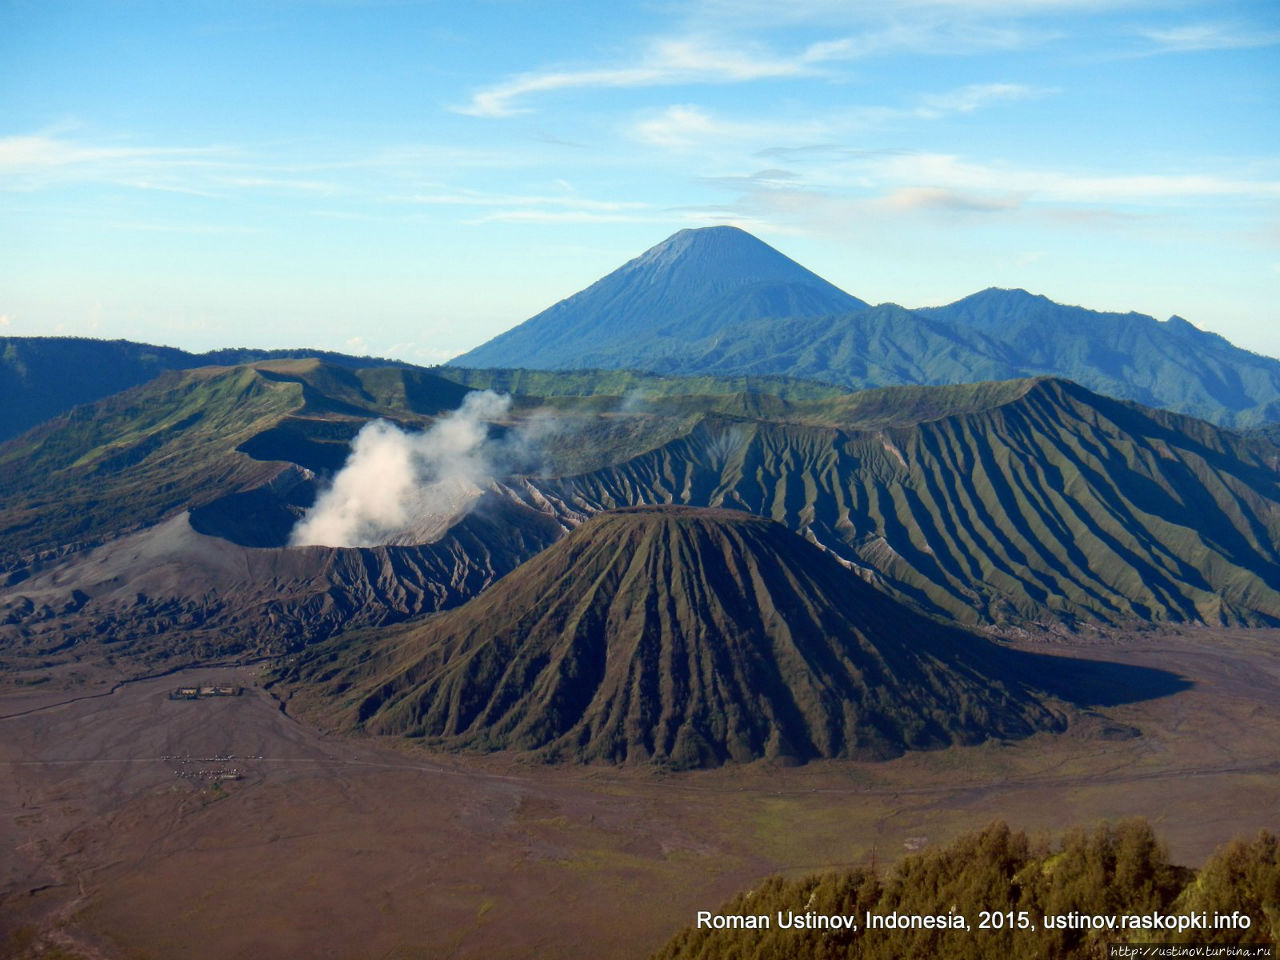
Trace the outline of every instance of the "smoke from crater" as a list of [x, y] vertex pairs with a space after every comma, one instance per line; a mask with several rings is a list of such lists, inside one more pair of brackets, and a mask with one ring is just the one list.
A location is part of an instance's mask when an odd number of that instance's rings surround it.
[[495, 458], [502, 454], [502, 444], [489, 439], [489, 421], [504, 416], [510, 409], [510, 397], [485, 390], [468, 394], [459, 409], [443, 416], [422, 433], [409, 433], [381, 419], [367, 424], [354, 439], [348, 461], [295, 526], [289, 544], [361, 547], [392, 543], [426, 542], [437, 536], [469, 508], [495, 478]]

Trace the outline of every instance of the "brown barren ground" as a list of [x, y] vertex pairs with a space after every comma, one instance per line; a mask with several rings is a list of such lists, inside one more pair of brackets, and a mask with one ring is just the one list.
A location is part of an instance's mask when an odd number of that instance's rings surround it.
[[[768, 874], [895, 859], [925, 843], [942, 842], [998, 818], [1030, 831], [1056, 832], [1070, 825], [1141, 815], [1152, 821], [1178, 861], [1194, 866], [1230, 837], [1280, 825], [1280, 632], [1192, 630], [1053, 645], [1054, 653], [1163, 669], [1195, 682], [1177, 694], [1103, 710], [1062, 735], [904, 756], [886, 763], [824, 762], [789, 768], [761, 764], [666, 776], [641, 769], [529, 766], [509, 758], [430, 754], [408, 743], [325, 738], [281, 713], [251, 668], [198, 670], [111, 687], [113, 676], [57, 676], [37, 689], [5, 685], [0, 710], [0, 849], [17, 852], [0, 858], [0, 953], [161, 960], [172, 958], [555, 958], [644, 957], [682, 925]], [[234, 678], [247, 688], [238, 698], [170, 702], [168, 693], [182, 682]], [[1109, 740], [1107, 730], [1127, 726], [1141, 729], [1141, 737]], [[239, 780], [208, 779], [236, 769]]]

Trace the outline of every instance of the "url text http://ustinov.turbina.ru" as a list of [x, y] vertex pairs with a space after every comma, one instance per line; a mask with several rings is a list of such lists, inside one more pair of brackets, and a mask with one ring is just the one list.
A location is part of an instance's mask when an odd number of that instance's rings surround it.
[[1247, 958], [1251, 960], [1276, 960], [1276, 949], [1273, 943], [1248, 943], [1231, 945], [1200, 943], [1107, 943], [1107, 960], [1141, 960], [1146, 957], [1155, 960], [1165, 960], [1172, 957], [1176, 960], [1198, 960], [1202, 958]]

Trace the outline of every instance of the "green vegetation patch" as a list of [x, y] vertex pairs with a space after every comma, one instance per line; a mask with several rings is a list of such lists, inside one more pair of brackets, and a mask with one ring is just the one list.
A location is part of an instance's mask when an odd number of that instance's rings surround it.
[[[713, 911], [672, 938], [653, 960], [792, 960], [796, 958], [883, 960], [932, 957], [979, 960], [1001, 957], [1033, 957], [1045, 960], [1082, 960], [1107, 957], [1106, 943], [1276, 943], [1280, 933], [1280, 847], [1275, 836], [1263, 830], [1252, 842], [1238, 840], [1214, 855], [1198, 873], [1170, 863], [1166, 850], [1145, 820], [1069, 831], [1056, 846], [997, 823], [945, 846], [907, 857], [895, 870], [884, 875], [872, 866], [793, 879], [775, 877]], [[868, 917], [895, 918], [889, 928], [867, 929]], [[853, 929], [814, 918], [851, 918]], [[1196, 920], [1205, 926], [1176, 932], [1180, 917], [1183, 927]], [[910, 918], [935, 918], [929, 925], [911, 923]], [[765, 918], [751, 926], [746, 918]]]

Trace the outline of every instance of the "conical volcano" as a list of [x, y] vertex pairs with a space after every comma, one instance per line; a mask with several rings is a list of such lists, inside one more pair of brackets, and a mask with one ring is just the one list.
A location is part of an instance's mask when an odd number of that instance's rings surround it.
[[409, 734], [449, 747], [535, 751], [548, 760], [626, 763], [653, 761], [683, 768], [766, 758], [888, 758], [906, 750], [1021, 736], [1062, 722], [1001, 666], [999, 651], [983, 640], [922, 618], [877, 592], [820, 550], [773, 521], [730, 510], [648, 506], [598, 515], [465, 605], [386, 639], [347, 671], [319, 662], [312, 676], [350, 704], [349, 720], [371, 732]]
[[766, 318], [819, 317], [850, 312], [867, 306], [748, 233], [734, 227], [722, 226], [680, 231], [583, 290], [451, 362], [470, 367], [518, 367], [544, 369], [610, 368], [635, 365], [663, 354], [687, 352], [689, 338], [710, 338], [748, 322]]

